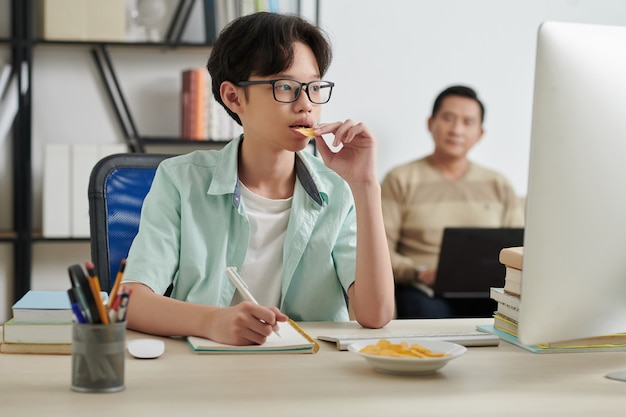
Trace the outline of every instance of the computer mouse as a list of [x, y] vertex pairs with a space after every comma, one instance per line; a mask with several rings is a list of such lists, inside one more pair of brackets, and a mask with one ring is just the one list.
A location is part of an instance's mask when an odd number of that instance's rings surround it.
[[163, 341], [155, 339], [136, 339], [127, 341], [127, 348], [129, 353], [134, 357], [140, 359], [150, 359], [157, 358], [163, 354], [165, 350], [165, 346]]

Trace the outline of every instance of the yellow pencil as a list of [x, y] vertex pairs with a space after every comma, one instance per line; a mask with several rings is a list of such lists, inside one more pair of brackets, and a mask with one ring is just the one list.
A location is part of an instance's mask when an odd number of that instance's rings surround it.
[[90, 285], [92, 291], [96, 302], [100, 317], [103, 324], [109, 324], [109, 318], [104, 305], [102, 298], [100, 294], [101, 289], [98, 277], [95, 273], [95, 265], [91, 262], [86, 262], [86, 268], [88, 273]]
[[114, 284], [109, 295], [109, 301], [108, 299], [107, 309], [109, 310], [111, 309], [117, 294], [120, 282], [121, 282], [123, 276], [126, 263], [126, 259], [122, 259], [120, 266], [115, 279]]

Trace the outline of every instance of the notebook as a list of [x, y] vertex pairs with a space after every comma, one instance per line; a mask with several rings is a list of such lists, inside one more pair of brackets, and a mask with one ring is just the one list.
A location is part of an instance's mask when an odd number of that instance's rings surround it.
[[443, 235], [434, 288], [435, 294], [448, 298], [489, 298], [491, 287], [501, 288], [504, 286], [505, 268], [499, 261], [500, 250], [505, 247], [523, 246], [524, 228], [469, 228], [445, 228]]
[[195, 353], [207, 354], [210, 353], [218, 354], [216, 353], [229, 354], [234, 353], [238, 354], [245, 353], [314, 353], [318, 351], [319, 347], [316, 341], [303, 330], [294, 321], [291, 320], [279, 323], [279, 336], [274, 333], [267, 337], [266, 342], [261, 345], [253, 345], [239, 346], [223, 344], [208, 339], [192, 336], [187, 337], [187, 341], [191, 346]]

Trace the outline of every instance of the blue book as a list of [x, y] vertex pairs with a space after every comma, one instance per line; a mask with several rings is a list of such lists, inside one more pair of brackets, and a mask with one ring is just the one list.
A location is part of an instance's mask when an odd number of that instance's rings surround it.
[[[17, 323], [70, 323], [74, 320], [68, 295], [66, 290], [60, 291], [30, 290], [12, 306], [13, 321]], [[104, 303], [108, 298], [107, 293], [102, 292]]]

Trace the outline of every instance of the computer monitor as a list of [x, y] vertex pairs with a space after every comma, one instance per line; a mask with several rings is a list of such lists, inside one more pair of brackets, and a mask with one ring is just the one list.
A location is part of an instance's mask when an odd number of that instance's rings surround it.
[[547, 22], [541, 25], [538, 34], [526, 216], [519, 330], [520, 341], [527, 344], [566, 340], [626, 331], [626, 28], [585, 24]]

